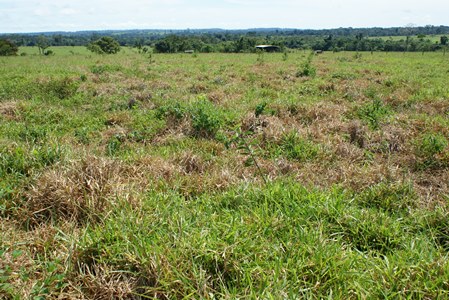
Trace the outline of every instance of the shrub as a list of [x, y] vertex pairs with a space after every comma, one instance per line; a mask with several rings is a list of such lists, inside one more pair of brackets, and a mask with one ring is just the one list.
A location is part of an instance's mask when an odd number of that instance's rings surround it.
[[13, 56], [17, 55], [18, 49], [18, 47], [12, 42], [8, 40], [4, 39], [0, 39], [0, 56]]
[[390, 109], [379, 99], [375, 99], [369, 104], [363, 106], [359, 109], [357, 113], [360, 119], [361, 119], [367, 122], [369, 126], [373, 129], [378, 129], [380, 125], [381, 120], [390, 113]]
[[215, 106], [210, 102], [206, 100], [202, 99], [194, 104], [190, 112], [192, 121], [192, 126], [194, 131], [193, 134], [198, 137], [202, 137], [209, 138], [214, 137], [217, 132], [221, 126], [222, 121], [216, 110]]
[[100, 54], [114, 54], [119, 52], [120, 50], [120, 45], [116, 40], [111, 37], [109, 37], [105, 36], [95, 41], [90, 43], [87, 45], [87, 49], [95, 53]]

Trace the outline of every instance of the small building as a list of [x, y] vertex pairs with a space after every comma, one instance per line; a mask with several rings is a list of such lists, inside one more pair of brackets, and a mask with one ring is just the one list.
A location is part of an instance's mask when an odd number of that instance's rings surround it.
[[282, 49], [278, 46], [272, 45], [257, 45], [256, 48], [257, 49], [268, 52], [278, 52]]
[[185, 50], [184, 53], [191, 54], [195, 53], [194, 52], [194, 50]]

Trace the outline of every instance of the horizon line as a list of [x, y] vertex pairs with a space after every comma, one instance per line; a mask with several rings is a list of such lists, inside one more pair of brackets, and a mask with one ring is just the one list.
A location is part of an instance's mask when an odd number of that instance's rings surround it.
[[229, 29], [229, 28], [210, 27], [200, 28], [185, 28], [183, 29], [179, 28], [175, 29], [159, 28], [141, 28], [119, 29], [96, 29], [74, 30], [64, 30], [42, 31], [6, 32], [0, 32], [0, 35], [13, 34], [41, 34], [64, 33], [99, 32], [105, 32], [112, 31], [110, 32], [125, 31], [183, 31], [197, 31], [206, 30], [229, 31], [240, 31], [263, 30], [287, 30], [291, 31], [295, 30], [304, 31], [310, 30], [317, 31], [333, 30], [342, 29], [350, 29], [354, 30], [361, 29], [371, 29], [378, 28], [382, 29], [405, 28], [414, 28], [437, 27], [449, 27], [449, 25], [437, 25], [427, 24], [429, 25], [409, 26], [406, 25], [402, 26], [394, 26], [384, 27], [380, 26], [362, 27], [345, 27], [323, 28], [315, 29], [317, 28], [304, 28], [282, 27], [264, 27], [242, 28]]

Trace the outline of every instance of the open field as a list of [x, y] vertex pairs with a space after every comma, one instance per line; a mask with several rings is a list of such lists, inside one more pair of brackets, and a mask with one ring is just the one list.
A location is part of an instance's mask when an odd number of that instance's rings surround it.
[[187, 299], [300, 299], [449, 298], [449, 84], [449, 56], [442, 53], [326, 53], [315, 56], [304, 51], [285, 54], [154, 54], [150, 57], [125, 47], [118, 55], [94, 56], [81, 47], [52, 47], [56, 56], [36, 56], [37, 48], [21, 48], [27, 56], [0, 58], [0, 296], [6, 299], [109, 299], [114, 298]]

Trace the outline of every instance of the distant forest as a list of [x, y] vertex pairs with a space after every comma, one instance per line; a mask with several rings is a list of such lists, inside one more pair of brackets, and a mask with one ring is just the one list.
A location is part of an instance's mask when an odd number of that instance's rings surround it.
[[0, 34], [0, 38], [9, 40], [20, 46], [35, 46], [40, 42], [44, 41], [50, 46], [85, 46], [103, 36], [110, 36], [119, 42], [121, 46], [135, 47], [147, 50], [150, 46], [155, 52], [166, 53], [173, 53], [191, 50], [198, 52], [256, 52], [255, 46], [259, 44], [267, 44], [276, 45], [283, 49], [308, 49], [330, 51], [437, 51], [448, 47], [449, 26], [429, 26], [422, 27], [368, 28], [346, 28], [315, 30], [264, 28], [241, 30], [205, 29], [199, 30], [120, 30], [65, 32], [28, 33], [12, 34]]

